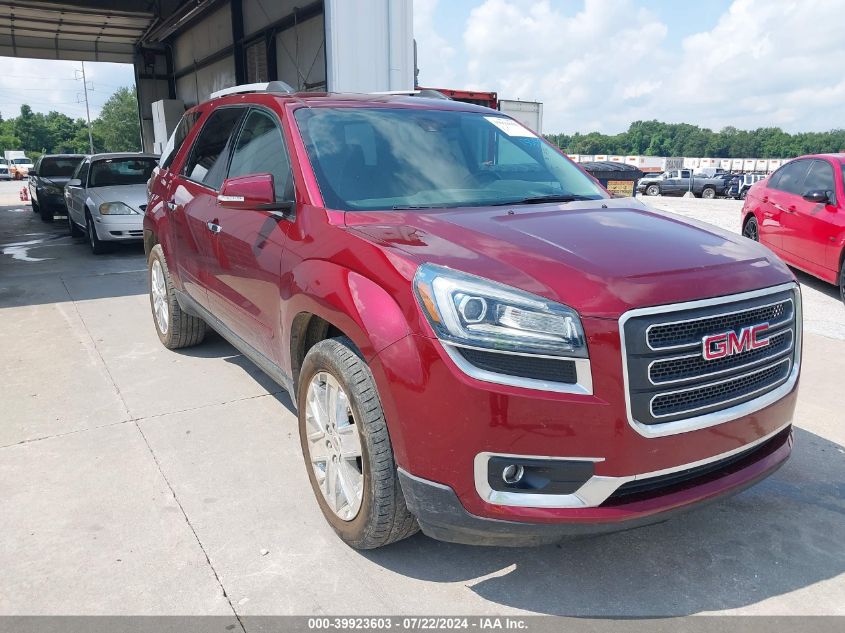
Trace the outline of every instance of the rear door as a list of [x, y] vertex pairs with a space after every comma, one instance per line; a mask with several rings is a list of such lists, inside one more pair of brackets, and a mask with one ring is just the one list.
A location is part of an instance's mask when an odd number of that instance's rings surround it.
[[172, 198], [166, 203], [172, 228], [171, 232], [174, 240], [172, 251], [185, 291], [206, 308], [211, 310], [207, 289], [213, 280], [217, 264], [214, 228], [218, 221], [217, 193], [224, 179], [231, 147], [231, 138], [246, 110], [243, 106], [217, 108], [207, 117], [192, 146], [188, 157], [174, 178], [171, 186]]
[[[217, 261], [214, 278], [210, 280], [209, 299], [214, 311], [228, 327], [250, 345], [278, 364], [282, 361], [278, 354], [282, 346], [275, 344], [280, 318], [280, 272], [282, 256], [290, 220], [274, 216], [271, 211], [260, 209], [233, 209], [220, 206], [216, 214], [219, 231], [216, 235], [215, 250]], [[255, 106], [246, 115], [233, 147], [227, 178], [268, 173], [273, 177], [276, 202], [294, 200], [290, 160], [279, 119], [275, 113]]]

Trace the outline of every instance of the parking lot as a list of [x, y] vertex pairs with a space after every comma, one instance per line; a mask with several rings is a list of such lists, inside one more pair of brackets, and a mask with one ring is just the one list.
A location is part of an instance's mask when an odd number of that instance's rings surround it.
[[[201, 346], [171, 353], [159, 344], [150, 317], [142, 246], [124, 245], [96, 258], [82, 241], [70, 238], [63, 219], [44, 225], [17, 196], [22, 184], [2, 182], [0, 186], [0, 316], [4, 357], [0, 384], [0, 614], [209, 614], [246, 616], [260, 614], [529, 614], [655, 616], [712, 613], [845, 614], [845, 394], [840, 385], [845, 368], [845, 311], [835, 289], [801, 274], [805, 321], [804, 368], [796, 420], [796, 443], [792, 459], [771, 478], [735, 497], [652, 527], [533, 549], [481, 548], [440, 543], [421, 534], [381, 550], [361, 553], [346, 547], [327, 526], [311, 493], [301, 455], [294, 412], [287, 394], [222, 339], [213, 335]], [[647, 204], [737, 231], [741, 202], [648, 198]]]

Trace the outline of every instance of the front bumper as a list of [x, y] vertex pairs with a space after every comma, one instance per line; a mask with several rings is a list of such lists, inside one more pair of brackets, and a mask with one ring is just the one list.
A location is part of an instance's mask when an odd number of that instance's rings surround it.
[[408, 508], [416, 516], [422, 530], [426, 535], [439, 540], [472, 545], [531, 546], [553, 543], [571, 536], [606, 533], [631, 529], [665, 521], [675, 515], [740, 492], [772, 474], [785, 462], [791, 453], [793, 442], [792, 430], [790, 425], [734, 460], [725, 459], [722, 466], [672, 486], [663, 487], [659, 495], [651, 495], [645, 490], [607, 502], [582, 514], [580, 520], [563, 523], [522, 522], [479, 516], [467, 512], [451, 487], [411, 475], [400, 468], [399, 477]]
[[[482, 381], [463, 372], [438, 340], [412, 334], [385, 348], [369, 361], [390, 427], [395, 456], [410, 496], [419, 498], [412, 509], [433, 536], [444, 530], [452, 516], [463, 526], [465, 513], [471, 522], [504, 522], [519, 532], [539, 530], [546, 540], [566, 533], [614, 530], [661, 520], [669, 513], [750, 485], [775, 469], [789, 454], [788, 446], [769, 460], [755, 452], [760, 465], [748, 464], [748, 470], [704, 482], [686, 482], [682, 491], [652, 490], [650, 498], [633, 501], [629, 495], [623, 504], [614, 494], [623, 485], [710, 463], [763, 444], [786, 430], [793, 417], [798, 381], [776, 402], [714, 425], [661, 436], [645, 436], [628, 421], [619, 322], [607, 319], [583, 318], [589, 346], [592, 381], [589, 392], [561, 393]], [[591, 483], [582, 490], [576, 485], [557, 496], [517, 493], [510, 498], [486, 493], [476, 460], [486, 454], [555, 460], [593, 462]]]
[[103, 241], [124, 241], [139, 240], [143, 239], [143, 215], [137, 214], [131, 215], [115, 215], [111, 216], [99, 215], [95, 218], [95, 225], [99, 239]]

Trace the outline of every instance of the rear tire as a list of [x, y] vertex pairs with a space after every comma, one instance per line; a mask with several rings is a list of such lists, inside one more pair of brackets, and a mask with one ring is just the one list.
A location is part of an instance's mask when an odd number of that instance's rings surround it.
[[701, 196], [705, 199], [713, 199], [716, 197], [716, 193], [714, 188], [708, 187], [703, 189]]
[[[372, 373], [349, 339], [341, 337], [321, 341], [311, 348], [305, 358], [300, 375], [297, 398], [300, 440], [312, 490], [327, 521], [344, 542], [356, 549], [375, 549], [406, 538], [420, 530], [415, 517], [408, 511], [399, 480], [388, 431]], [[349, 443], [353, 432], [358, 439]]]
[[204, 338], [208, 327], [201, 318], [185, 313], [181, 308], [176, 298], [174, 286], [161, 245], [157, 244], [152, 248], [148, 260], [148, 283], [151, 307], [155, 329], [162, 344], [169, 349], [175, 349], [198, 345]]
[[845, 304], [845, 262], [840, 268], [839, 277], [839, 286], [840, 298]]
[[656, 185], [652, 184], [647, 187], [645, 193], [649, 196], [656, 196], [660, 194], [660, 190], [658, 185]]

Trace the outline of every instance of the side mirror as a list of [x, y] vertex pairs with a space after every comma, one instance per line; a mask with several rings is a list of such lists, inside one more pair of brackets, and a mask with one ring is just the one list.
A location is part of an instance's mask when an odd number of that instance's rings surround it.
[[816, 203], [829, 203], [833, 196], [831, 191], [821, 190], [812, 190], [804, 193], [802, 197], [809, 202]]
[[78, 187], [82, 186], [82, 181], [79, 179], [74, 178], [68, 181], [65, 186], [68, 187]]
[[38, 175], [37, 170], [34, 169], [34, 168], [28, 170], [28, 175], [31, 176], [36, 176]]
[[218, 205], [229, 208], [240, 209], [260, 208], [265, 205], [272, 205], [275, 201], [274, 183], [272, 174], [264, 173], [236, 177], [225, 180], [217, 197]]

